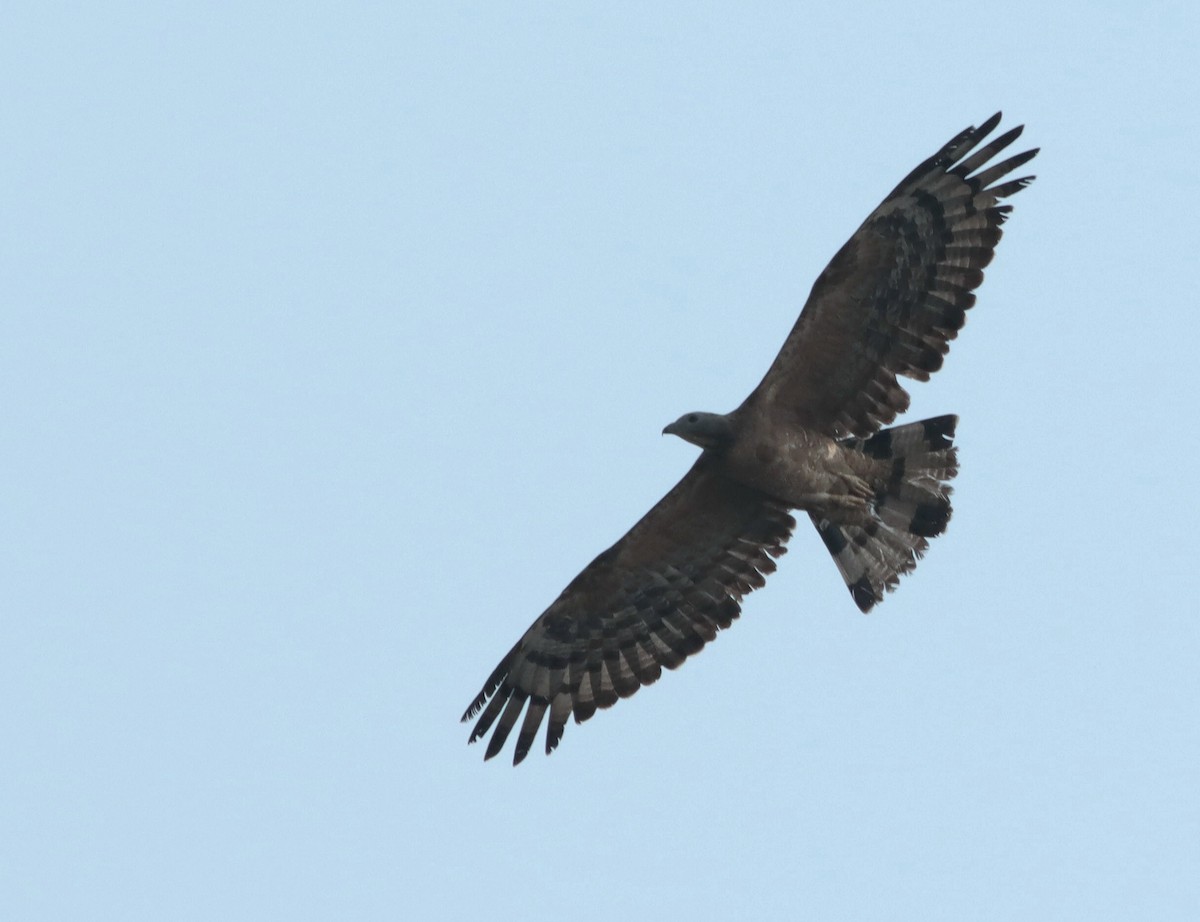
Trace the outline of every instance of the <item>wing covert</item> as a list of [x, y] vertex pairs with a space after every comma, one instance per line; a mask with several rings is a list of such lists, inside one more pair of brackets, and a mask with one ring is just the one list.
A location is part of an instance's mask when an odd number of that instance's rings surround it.
[[1012, 206], [998, 204], [1030, 183], [1032, 176], [998, 182], [1037, 154], [1035, 148], [986, 167], [989, 161], [1019, 138], [1024, 126], [1015, 127], [975, 150], [1000, 122], [999, 112], [977, 128], [967, 128], [910, 173], [870, 215], [819, 276], [796, 323], [763, 380], [744, 404], [766, 412], [791, 414], [799, 423], [837, 437], [869, 435], [907, 409], [909, 398], [897, 376], [925, 380], [940, 367], [972, 304]]

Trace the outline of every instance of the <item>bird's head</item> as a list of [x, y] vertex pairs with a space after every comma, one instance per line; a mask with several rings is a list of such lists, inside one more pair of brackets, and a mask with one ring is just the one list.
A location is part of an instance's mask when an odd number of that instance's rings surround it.
[[662, 433], [675, 435], [704, 449], [718, 449], [727, 445], [733, 440], [733, 427], [727, 415], [703, 412], [693, 412], [686, 414], [664, 428]]

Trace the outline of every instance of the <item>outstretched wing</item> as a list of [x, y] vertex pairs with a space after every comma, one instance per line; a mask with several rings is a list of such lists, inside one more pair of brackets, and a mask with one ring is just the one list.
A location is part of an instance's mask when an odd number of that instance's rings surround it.
[[528, 630], [496, 668], [461, 719], [479, 716], [469, 741], [479, 740], [496, 724], [484, 758], [491, 758], [501, 750], [528, 702], [515, 747], [514, 766], [524, 759], [547, 712], [546, 753], [556, 748], [570, 714], [578, 723], [660, 678], [662, 667], [675, 668], [739, 616], [741, 597], [764, 584], [764, 575], [772, 572], [796, 523], [784, 506], [717, 473], [710, 459], [702, 455], [687, 475], [621, 539], [587, 566]]
[[799, 318], [767, 374], [745, 403], [762, 412], [789, 414], [802, 425], [836, 436], [869, 435], [907, 409], [909, 398], [896, 376], [925, 380], [938, 369], [975, 299], [972, 291], [980, 285], [1011, 206], [997, 203], [1028, 185], [1033, 176], [997, 182], [1034, 157], [1038, 149], [1025, 151], [989, 167], [985, 164], [1019, 137], [1024, 126], [1011, 129], [972, 153], [1000, 121], [999, 112], [978, 128], [967, 128], [909, 174], [859, 228], [820, 275]]

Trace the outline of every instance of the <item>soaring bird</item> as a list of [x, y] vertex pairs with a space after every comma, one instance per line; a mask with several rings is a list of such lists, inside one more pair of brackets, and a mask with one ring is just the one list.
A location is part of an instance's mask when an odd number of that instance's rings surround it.
[[951, 518], [950, 481], [957, 473], [953, 414], [883, 429], [908, 407], [909, 397], [897, 377], [925, 380], [942, 365], [951, 341], [963, 326], [1012, 206], [999, 203], [1026, 187], [1034, 177], [1006, 178], [1038, 153], [1033, 149], [990, 163], [1023, 133], [1020, 125], [983, 143], [1001, 121], [999, 112], [978, 127], [966, 128], [908, 174], [868, 217], [820, 274], [795, 325], [759, 386], [731, 413], [690, 412], [663, 429], [703, 449], [690, 470], [629, 532], [589, 564], [536, 620], [500, 662], [461, 718], [478, 718], [469, 738], [474, 743], [494, 727], [484, 758], [496, 756], [520, 720], [513, 765], [524, 760], [544, 719], [547, 755], [559, 744], [569, 715], [579, 724], [684, 662], [739, 616], [743, 597], [765, 583], [794, 528], [793, 509], [809, 514], [859, 608], [866, 613], [910, 571]]

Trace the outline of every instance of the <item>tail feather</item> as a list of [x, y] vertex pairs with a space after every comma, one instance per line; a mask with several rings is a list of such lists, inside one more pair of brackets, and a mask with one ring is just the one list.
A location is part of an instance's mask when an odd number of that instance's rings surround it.
[[957, 473], [957, 454], [952, 442], [958, 417], [949, 415], [886, 429], [864, 439], [846, 439], [842, 444], [870, 458], [870, 481], [875, 490], [870, 520], [864, 523], [838, 523], [814, 513], [810, 515], [859, 608], [866, 613], [897, 585], [901, 576], [911, 571], [927, 549], [929, 540], [944, 532], [952, 513], [949, 482]]

